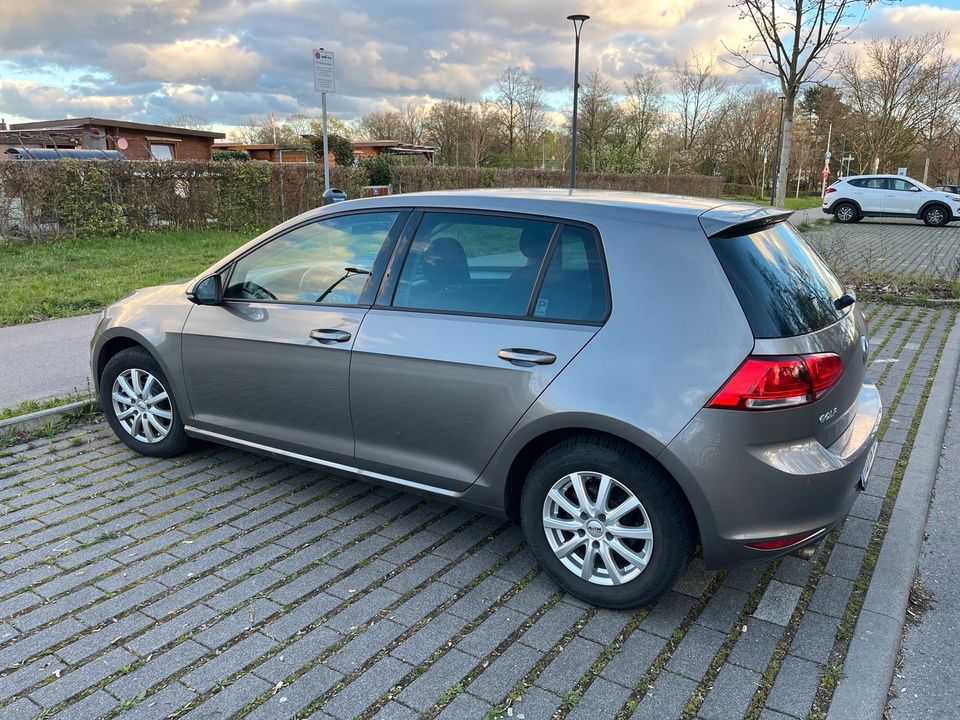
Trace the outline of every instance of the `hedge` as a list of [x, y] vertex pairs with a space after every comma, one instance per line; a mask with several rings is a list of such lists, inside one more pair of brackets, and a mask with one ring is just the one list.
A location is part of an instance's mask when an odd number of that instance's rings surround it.
[[[117, 234], [130, 231], [167, 228], [263, 229], [320, 205], [323, 186], [321, 166], [311, 163], [217, 162], [88, 161], [66, 160], [50, 161], [0, 161], [0, 237], [17, 236], [28, 240]], [[565, 187], [569, 177], [561, 171], [415, 166], [399, 166], [392, 169], [393, 186], [397, 192], [480, 187]], [[654, 191], [717, 197], [722, 189], [722, 178], [676, 175], [630, 175], [579, 173], [579, 187], [639, 191]], [[350, 198], [358, 198], [369, 179], [364, 168], [336, 166], [331, 167], [331, 184], [344, 190]]]

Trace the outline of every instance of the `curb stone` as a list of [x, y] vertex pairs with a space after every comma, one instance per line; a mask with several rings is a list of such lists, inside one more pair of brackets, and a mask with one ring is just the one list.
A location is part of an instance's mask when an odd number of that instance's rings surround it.
[[28, 430], [43, 425], [55, 423], [66, 417], [75, 417], [81, 414], [85, 408], [95, 404], [95, 400], [91, 396], [90, 398], [6, 419], [0, 421], [0, 435], [12, 432]]
[[948, 337], [908, 461], [887, 531], [844, 664], [844, 677], [838, 684], [826, 720], [881, 719], [886, 707], [888, 690], [892, 681], [908, 604], [909, 592], [919, 560], [928, 509], [937, 471], [960, 359], [960, 316]]

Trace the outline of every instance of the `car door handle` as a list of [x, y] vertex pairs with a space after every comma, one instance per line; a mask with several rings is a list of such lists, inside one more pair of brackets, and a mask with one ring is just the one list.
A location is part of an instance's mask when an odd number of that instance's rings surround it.
[[541, 365], [548, 365], [556, 362], [556, 355], [543, 351], [521, 348], [507, 348], [499, 350], [498, 354], [499, 358], [520, 366]]
[[324, 344], [340, 343], [348, 341], [351, 337], [351, 333], [343, 330], [333, 329], [315, 329], [309, 332], [310, 338]]

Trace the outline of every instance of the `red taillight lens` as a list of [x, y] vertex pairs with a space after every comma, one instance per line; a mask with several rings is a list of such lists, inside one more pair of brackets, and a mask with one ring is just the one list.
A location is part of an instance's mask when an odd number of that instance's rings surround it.
[[839, 379], [843, 373], [842, 363], [839, 357], [831, 352], [792, 357], [748, 357], [706, 407], [747, 410], [778, 409], [808, 404], [825, 394]]
[[774, 550], [786, 548], [812, 538], [820, 532], [818, 531], [786, 536], [775, 539], [746, 543], [747, 547], [762, 550]]
[[830, 194], [828, 193], [836, 192], [836, 188], [832, 187], [827, 187], [829, 188], [826, 188], [825, 194]]

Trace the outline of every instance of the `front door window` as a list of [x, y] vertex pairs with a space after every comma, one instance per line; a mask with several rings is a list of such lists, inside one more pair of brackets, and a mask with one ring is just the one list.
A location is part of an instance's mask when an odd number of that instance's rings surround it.
[[373, 292], [371, 274], [386, 239], [400, 213], [395, 211], [343, 215], [322, 220], [298, 227], [257, 248], [238, 260], [224, 293], [226, 299], [254, 300], [341, 305], [370, 304], [367, 296]]

